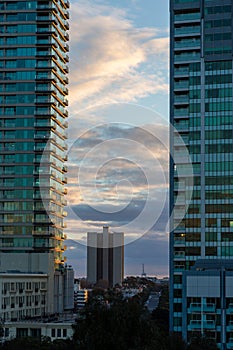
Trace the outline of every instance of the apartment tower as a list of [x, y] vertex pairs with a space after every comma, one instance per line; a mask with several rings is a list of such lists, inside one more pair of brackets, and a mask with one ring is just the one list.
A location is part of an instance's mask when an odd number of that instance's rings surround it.
[[14, 320], [60, 312], [73, 305], [69, 303], [67, 294], [72, 277], [72, 269], [64, 267], [64, 226], [63, 219], [66, 214], [64, 210], [66, 189], [66, 145], [68, 78], [68, 59], [69, 0], [42, 0], [24, 1], [0, 0], [0, 174], [0, 267], [2, 318], [8, 320]]
[[[233, 118], [232, 114], [233, 102], [232, 96], [233, 54], [232, 39], [233, 27], [233, 0], [170, 0], [171, 51], [170, 72], [171, 85], [170, 96], [170, 121], [175, 130], [171, 129], [171, 156], [170, 176], [170, 211], [174, 215], [171, 224], [170, 249], [170, 330], [182, 335], [188, 342], [192, 337], [203, 335], [215, 339], [220, 349], [233, 349], [233, 185]], [[185, 147], [189, 151], [193, 169], [193, 180], [187, 171], [188, 167]], [[183, 144], [179, 138], [178, 134], [182, 137]], [[187, 199], [191, 196], [190, 204]], [[186, 214], [182, 215], [185, 208]]]
[[88, 232], [87, 241], [87, 279], [88, 283], [93, 284], [100, 283], [106, 284], [106, 287], [113, 287], [117, 284], [121, 284], [123, 280], [124, 276], [124, 233], [120, 232], [110, 232], [108, 226], [103, 226], [103, 233], [93, 232]]

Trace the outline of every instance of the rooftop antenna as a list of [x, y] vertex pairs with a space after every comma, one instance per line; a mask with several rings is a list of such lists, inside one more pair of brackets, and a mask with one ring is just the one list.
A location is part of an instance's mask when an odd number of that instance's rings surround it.
[[142, 265], [142, 272], [141, 277], [146, 277], [146, 275], [144, 267], [144, 262]]

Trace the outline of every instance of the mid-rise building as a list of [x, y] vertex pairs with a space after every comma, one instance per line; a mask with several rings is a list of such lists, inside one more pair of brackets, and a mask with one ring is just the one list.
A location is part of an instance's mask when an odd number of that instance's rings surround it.
[[108, 227], [105, 226], [102, 233], [92, 232], [88, 232], [87, 241], [87, 282], [90, 284], [95, 284], [101, 281], [106, 282], [106, 286], [111, 287], [122, 283], [124, 276], [124, 233], [110, 232]]
[[[232, 349], [232, 328], [233, 314], [232, 309], [233, 293], [228, 284], [232, 268], [228, 261], [233, 258], [233, 145], [233, 120], [232, 116], [233, 98], [233, 76], [232, 17], [233, 5], [232, 0], [170, 0], [171, 26], [171, 49], [170, 76], [171, 82], [170, 105], [170, 121], [175, 130], [171, 129], [171, 154], [170, 195], [171, 201], [170, 210], [172, 217], [170, 245], [170, 324], [171, 330], [180, 334], [188, 341], [195, 335], [206, 335], [216, 340], [220, 349]], [[193, 177], [188, 170], [189, 166], [186, 154], [188, 148], [193, 168]], [[221, 294], [218, 287], [221, 280]], [[211, 266], [216, 265], [214, 272]]]
[[[3, 277], [3, 290], [7, 290], [10, 282], [9, 295], [10, 301], [6, 300], [4, 317], [16, 319], [15, 310], [21, 310], [16, 318], [61, 312], [70, 304], [65, 295], [67, 288], [67, 276], [72, 274], [71, 269], [64, 268], [65, 259], [63, 253], [65, 249], [64, 242], [65, 237], [63, 230], [65, 226], [63, 219], [66, 214], [64, 210], [66, 189], [66, 147], [67, 109], [68, 59], [69, 0], [39, 0], [25, 1], [0, 0], [0, 7], [0, 197], [0, 272]], [[42, 292], [39, 304], [35, 305], [34, 297], [34, 311], [20, 305], [27, 303], [26, 295], [20, 293], [26, 291], [30, 277], [35, 296], [40, 294], [41, 288], [47, 293], [45, 301]], [[14, 293], [19, 293], [13, 303]], [[11, 293], [11, 282], [15, 291]], [[9, 306], [16, 305], [14, 310]], [[15, 272], [15, 282], [13, 277]]]

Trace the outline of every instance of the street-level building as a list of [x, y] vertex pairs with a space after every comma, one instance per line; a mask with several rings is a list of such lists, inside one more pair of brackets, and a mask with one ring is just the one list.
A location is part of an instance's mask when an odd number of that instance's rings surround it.
[[39, 320], [11, 322], [6, 322], [0, 326], [4, 327], [3, 328], [2, 336], [1, 340], [2, 342], [16, 338], [20, 338], [29, 337], [41, 339], [43, 337], [48, 337], [53, 341], [57, 339], [71, 339], [73, 335], [74, 331], [73, 326], [75, 323], [75, 319], [69, 319], [63, 320], [61, 319], [56, 321], [39, 321]]

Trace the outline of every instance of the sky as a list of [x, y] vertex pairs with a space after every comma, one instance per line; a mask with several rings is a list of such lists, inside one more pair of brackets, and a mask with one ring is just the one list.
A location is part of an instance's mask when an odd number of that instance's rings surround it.
[[109, 225], [111, 231], [125, 232], [125, 275], [141, 275], [143, 263], [147, 275], [168, 276], [168, 270], [168, 149], [168, 63], [169, 57], [168, 20], [169, 16], [168, 1], [160, 0], [71, 0], [70, 15], [70, 50], [69, 97], [68, 162], [67, 231], [67, 263], [74, 267], [76, 276], [86, 276], [86, 233], [90, 231], [102, 231], [102, 225]]

